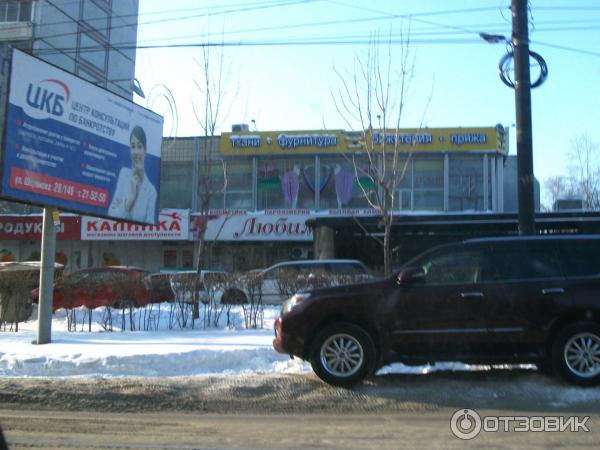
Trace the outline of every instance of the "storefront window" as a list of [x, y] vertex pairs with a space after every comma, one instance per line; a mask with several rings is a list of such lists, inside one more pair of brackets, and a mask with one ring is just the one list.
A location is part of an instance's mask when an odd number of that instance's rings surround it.
[[367, 191], [372, 191], [375, 187], [372, 181], [369, 177], [369, 167], [368, 160], [364, 157], [358, 157], [353, 161], [351, 157], [338, 156], [340, 157], [321, 158], [320, 167], [320, 200], [319, 209], [352, 208], [364, 208], [369, 207], [363, 190], [361, 186]]
[[444, 161], [442, 157], [438, 158], [429, 158], [415, 159], [413, 163], [413, 210], [438, 211], [444, 211]]
[[449, 211], [483, 210], [484, 206], [483, 187], [483, 170], [484, 168], [482, 155], [471, 156], [467, 155], [451, 155], [449, 159]]
[[245, 209], [249, 210], [253, 209], [252, 200], [252, 189], [253, 167], [251, 158], [227, 160], [226, 162], [227, 174], [226, 178], [227, 182], [226, 193], [225, 198], [226, 208], [237, 209]]
[[182, 268], [193, 268], [194, 264], [193, 253], [193, 249], [191, 248], [187, 248], [189, 249], [183, 249], [182, 252]]
[[224, 208], [224, 204], [225, 194], [224, 190], [225, 186], [225, 161], [218, 159], [200, 163], [198, 171], [198, 189], [197, 210], [201, 210], [204, 206], [204, 202], [208, 201], [208, 207], [211, 209], [220, 209]]
[[[396, 170], [395, 179], [397, 180], [396, 185], [401, 189], [408, 189], [412, 187], [413, 181], [412, 171], [413, 169], [413, 159], [404, 157], [400, 157], [396, 159]], [[388, 173], [393, 165], [393, 160], [392, 156], [387, 158], [388, 164], [387, 162]]]
[[168, 249], [170, 250], [164, 250], [163, 253], [163, 267], [166, 268], [176, 268], [177, 266], [177, 250], [173, 249]]
[[310, 157], [298, 158], [258, 158], [257, 181], [258, 209], [315, 209], [315, 157]]
[[184, 163], [163, 163], [161, 167], [160, 208], [173, 208], [186, 209], [191, 208], [192, 194], [192, 189], [189, 188], [192, 186], [192, 165]]

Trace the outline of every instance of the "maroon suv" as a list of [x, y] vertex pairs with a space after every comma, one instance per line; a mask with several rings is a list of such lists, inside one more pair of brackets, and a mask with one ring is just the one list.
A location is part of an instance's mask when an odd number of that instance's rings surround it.
[[275, 323], [276, 337], [273, 344], [277, 351], [310, 361], [317, 375], [330, 384], [346, 386], [360, 381], [384, 365], [395, 362], [411, 365], [448, 361], [489, 364], [530, 362], [552, 369], [567, 382], [588, 386], [600, 383], [600, 236], [564, 236], [483, 238], [437, 247], [411, 260], [393, 277], [374, 282], [314, 290], [297, 294], [283, 303], [281, 314]]

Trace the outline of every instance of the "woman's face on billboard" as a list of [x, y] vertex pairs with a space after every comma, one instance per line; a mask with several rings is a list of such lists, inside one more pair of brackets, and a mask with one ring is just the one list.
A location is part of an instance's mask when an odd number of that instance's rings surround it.
[[132, 168], [135, 170], [144, 170], [144, 162], [146, 150], [144, 146], [140, 140], [135, 136], [131, 136], [130, 143], [131, 154], [132, 164]]

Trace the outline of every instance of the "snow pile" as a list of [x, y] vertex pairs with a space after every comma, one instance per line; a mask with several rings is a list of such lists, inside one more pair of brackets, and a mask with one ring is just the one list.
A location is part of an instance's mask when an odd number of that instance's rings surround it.
[[107, 332], [101, 324], [105, 313], [102, 308], [95, 309], [92, 316], [92, 332], [88, 332], [88, 323], [85, 309], [76, 311], [77, 322], [75, 331], [67, 332], [67, 315], [62, 309], [53, 316], [51, 345], [32, 345], [37, 337], [37, 319], [19, 324], [19, 333], [5, 331], [0, 333], [0, 376], [31, 377], [114, 377], [189, 376], [209, 374], [276, 373], [302, 373], [310, 371], [310, 366], [306, 363], [275, 352], [272, 347], [273, 333], [272, 323], [279, 312], [277, 307], [265, 308], [262, 329], [244, 329], [244, 321], [241, 309], [231, 311], [229, 327], [222, 325], [226, 318], [224, 314], [220, 317], [219, 328], [204, 328], [202, 322], [196, 322], [193, 330], [190, 322], [185, 329], [169, 326], [170, 305], [164, 304], [160, 308], [152, 331], [120, 331], [121, 318], [113, 314], [113, 330]]

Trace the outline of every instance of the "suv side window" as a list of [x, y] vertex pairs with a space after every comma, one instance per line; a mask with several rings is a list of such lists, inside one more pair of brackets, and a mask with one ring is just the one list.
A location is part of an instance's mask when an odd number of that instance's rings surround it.
[[600, 240], [591, 240], [593, 241], [569, 242], [561, 248], [561, 257], [563, 269], [565, 276], [569, 277], [594, 276], [600, 276]]
[[488, 266], [484, 272], [483, 277], [483, 281], [503, 281], [529, 279], [540, 279], [561, 278], [563, 275], [559, 258], [556, 252], [553, 248], [546, 248], [536, 247], [528, 249], [522, 245], [501, 249], [494, 249]]
[[432, 255], [428, 258], [422, 261], [421, 264], [426, 273], [425, 280], [425, 284], [454, 284], [452, 283], [468, 284], [475, 283], [479, 281], [484, 254], [482, 249], [463, 249], [452, 247], [442, 252]]

